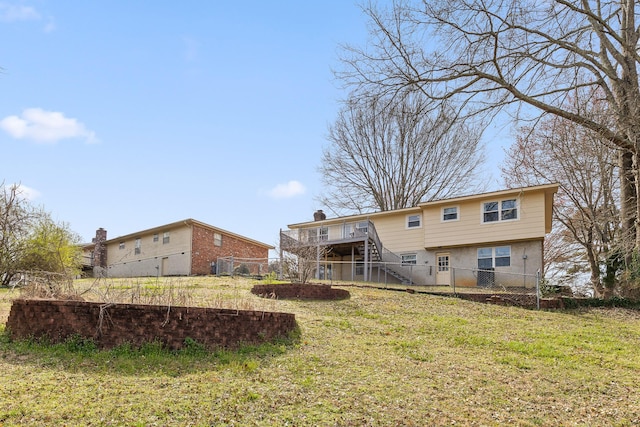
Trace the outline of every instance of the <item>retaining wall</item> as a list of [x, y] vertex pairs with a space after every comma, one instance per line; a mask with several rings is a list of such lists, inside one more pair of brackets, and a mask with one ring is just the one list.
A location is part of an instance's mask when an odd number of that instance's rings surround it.
[[333, 288], [329, 285], [305, 284], [297, 284], [256, 285], [252, 288], [251, 292], [259, 296], [271, 298], [272, 297], [283, 299], [300, 299], [323, 300], [336, 300], [350, 298], [350, 293], [346, 290]]
[[161, 341], [168, 349], [178, 349], [183, 346], [186, 338], [190, 338], [210, 348], [222, 347], [233, 348], [244, 343], [251, 343], [255, 344], [269, 341], [279, 336], [285, 336], [296, 328], [295, 315], [286, 313], [206, 308], [163, 306], [135, 304], [108, 304], [79, 301], [17, 299], [13, 301], [7, 325], [12, 338], [47, 337], [53, 342], [63, 341], [69, 337], [75, 335], [93, 339], [100, 348], [110, 348], [127, 343], [136, 347], [148, 342]]

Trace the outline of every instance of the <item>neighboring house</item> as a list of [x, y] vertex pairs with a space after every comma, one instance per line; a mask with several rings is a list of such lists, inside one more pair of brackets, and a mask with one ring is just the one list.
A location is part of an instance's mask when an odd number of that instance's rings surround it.
[[203, 275], [215, 273], [216, 264], [221, 257], [234, 257], [254, 260], [246, 270], [252, 274], [265, 274], [269, 251], [273, 246], [191, 219], [171, 223], [107, 240], [107, 232], [102, 228], [98, 229], [92, 243], [85, 246], [86, 258], [92, 261], [95, 275], [114, 277], [170, 276]]
[[558, 188], [557, 183], [539, 186], [505, 190], [422, 203], [412, 208], [327, 219], [321, 210], [314, 214], [314, 221], [289, 225], [289, 230], [281, 232], [280, 243], [282, 251], [294, 253], [300, 248], [317, 247], [316, 274], [317, 279], [350, 280], [428, 285], [442, 285], [487, 286], [498, 284], [505, 286], [534, 287], [536, 271], [543, 269], [543, 243], [545, 235], [551, 231], [553, 198]]

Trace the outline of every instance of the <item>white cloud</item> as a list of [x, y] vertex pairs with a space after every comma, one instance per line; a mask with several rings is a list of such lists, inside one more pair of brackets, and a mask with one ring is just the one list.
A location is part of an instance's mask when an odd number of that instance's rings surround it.
[[8, 187], [17, 188], [17, 194], [18, 194], [23, 198], [29, 201], [31, 201], [40, 197], [41, 193], [38, 191], [34, 189], [21, 184], [14, 184]]
[[0, 2], [0, 21], [6, 22], [10, 22], [32, 20], [37, 20], [41, 19], [40, 14], [33, 7], [17, 4], [11, 4], [4, 2]]
[[50, 33], [56, 29], [54, 18], [51, 15], [45, 18], [33, 7], [18, 3], [11, 3], [3, 1], [0, 1], [0, 22], [4, 22], [9, 23], [23, 21], [44, 21], [43, 31], [46, 33]]
[[67, 118], [60, 112], [46, 111], [40, 108], [30, 108], [24, 110], [21, 117], [14, 115], [6, 117], [0, 121], [0, 128], [13, 137], [17, 139], [26, 139], [44, 143], [55, 143], [62, 139], [75, 138], [80, 138], [85, 139], [87, 143], [91, 143], [98, 142], [94, 132], [86, 129], [84, 125], [75, 118]]
[[279, 184], [268, 192], [269, 196], [275, 199], [291, 198], [305, 193], [306, 189], [303, 184], [297, 181], [293, 180], [283, 184]]

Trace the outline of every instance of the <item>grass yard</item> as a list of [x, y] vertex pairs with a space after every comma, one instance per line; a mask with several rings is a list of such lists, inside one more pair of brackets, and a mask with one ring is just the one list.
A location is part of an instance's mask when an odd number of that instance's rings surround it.
[[[190, 304], [270, 310], [295, 313], [301, 332], [300, 338], [236, 351], [204, 352], [196, 346], [177, 354], [169, 354], [152, 345], [138, 351], [126, 348], [100, 352], [80, 341], [48, 346], [25, 342], [10, 342], [4, 333], [0, 339], [0, 425], [185, 426], [425, 426], [429, 425], [620, 426], [640, 425], [640, 312], [618, 309], [594, 309], [577, 311], [549, 312], [480, 304], [451, 298], [363, 288], [349, 288], [351, 299], [333, 302], [261, 300], [248, 292], [253, 282], [242, 279], [190, 278], [167, 285], [190, 288]], [[0, 332], [7, 318], [11, 299], [18, 295], [0, 288]], [[118, 282], [113, 288], [132, 286], [152, 295], [159, 283], [142, 279], [133, 285]]]

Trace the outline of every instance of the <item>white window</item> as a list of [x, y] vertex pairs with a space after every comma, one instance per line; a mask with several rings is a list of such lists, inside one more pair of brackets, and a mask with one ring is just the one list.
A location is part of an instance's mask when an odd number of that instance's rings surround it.
[[517, 199], [508, 199], [507, 200], [487, 202], [483, 203], [483, 216], [482, 220], [484, 223], [502, 221], [513, 220], [518, 219]]
[[478, 251], [478, 268], [480, 269], [493, 268], [493, 248], [479, 248]]
[[158, 242], [159, 238], [158, 234], [157, 233], [153, 235], [153, 242]]
[[368, 221], [364, 221], [356, 223], [356, 230], [359, 236], [360, 235], [367, 235], [368, 231]]
[[494, 251], [494, 263], [495, 267], [506, 267], [510, 266], [510, 246], [504, 246], [500, 247], [496, 247]]
[[402, 264], [405, 265], [413, 265], [417, 264], [417, 255], [415, 254], [403, 254], [402, 256], [401, 254]]
[[318, 233], [318, 237], [319, 241], [327, 241], [328, 239], [328, 234], [329, 230], [328, 227], [322, 226], [324, 227], [319, 227]]
[[510, 200], [505, 200], [501, 202], [501, 220], [506, 220], [517, 219], [517, 206], [516, 199], [508, 199]]
[[218, 247], [222, 246], [222, 234], [218, 233], [214, 233], [214, 246], [218, 246]]
[[417, 214], [413, 215], [408, 215], [407, 218], [407, 228], [417, 228], [421, 227], [421, 215]]
[[443, 254], [445, 255], [438, 255], [437, 260], [437, 266], [438, 272], [448, 272], [450, 267], [450, 259], [448, 254]]
[[489, 269], [497, 267], [509, 267], [510, 265], [511, 250], [510, 246], [503, 246], [499, 247], [482, 248], [478, 249], [478, 269]]
[[119, 248], [120, 250], [125, 249], [125, 244], [124, 242], [120, 242], [119, 244]]
[[135, 241], [135, 251], [134, 251], [136, 255], [140, 254], [141, 252], [141, 239], [139, 238], [138, 237]]
[[163, 244], [168, 244], [170, 241], [170, 232], [164, 232], [163, 235]]
[[459, 207], [455, 206], [453, 207], [449, 207], [443, 208], [442, 213], [442, 221], [454, 221], [458, 220], [458, 208]]

